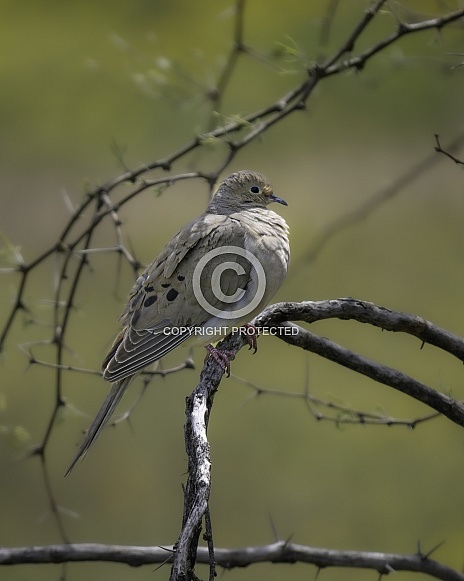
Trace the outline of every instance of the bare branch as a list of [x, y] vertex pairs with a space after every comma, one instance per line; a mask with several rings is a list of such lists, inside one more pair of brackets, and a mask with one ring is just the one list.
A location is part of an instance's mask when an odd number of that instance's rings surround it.
[[[192, 578], [191, 575], [195, 565], [198, 542], [201, 531], [203, 518], [207, 510], [211, 487], [211, 470], [210, 449], [207, 437], [207, 428], [215, 394], [222, 379], [224, 371], [215, 361], [209, 358], [202, 371], [199, 385], [187, 399], [186, 414], [185, 437], [186, 450], [188, 455], [188, 478], [184, 494], [184, 507], [181, 533], [176, 543], [170, 579], [172, 581]], [[239, 336], [227, 338], [227, 345], [232, 344], [237, 351], [243, 339]]]
[[[255, 398], [264, 395], [277, 397], [303, 400], [314, 418], [319, 421], [327, 421], [335, 423], [338, 425], [347, 424], [364, 424], [382, 426], [406, 426], [412, 429], [418, 425], [440, 416], [441, 414], [437, 412], [413, 419], [402, 419], [393, 417], [385, 414], [353, 408], [354, 407], [322, 399], [310, 394], [308, 385], [304, 392], [294, 392], [276, 389], [272, 389], [261, 386], [232, 374], [231, 377], [253, 390]], [[323, 413], [319, 410], [323, 407], [332, 413]]]
[[[25, 300], [30, 284], [30, 274], [51, 258], [55, 259], [52, 333], [44, 340], [54, 349], [54, 363], [39, 361], [27, 350], [30, 362], [53, 367], [55, 378], [54, 404], [41, 442], [30, 456], [39, 456], [49, 505], [63, 542], [68, 540], [53, 491], [47, 463], [48, 444], [60, 411], [66, 404], [63, 398], [63, 378], [66, 371], [93, 372], [67, 365], [64, 356], [78, 290], [96, 252], [116, 253], [129, 264], [135, 274], [141, 266], [124, 243], [118, 210], [151, 188], [161, 191], [180, 180], [202, 179], [211, 190], [219, 175], [232, 161], [239, 151], [295, 112], [304, 110], [313, 91], [322, 80], [350, 69], [361, 70], [370, 59], [408, 34], [433, 29], [439, 30], [464, 16], [464, 9], [434, 19], [410, 23], [399, 22], [395, 31], [370, 45], [364, 52], [342, 60], [355, 49], [366, 28], [378, 14], [386, 0], [375, 0], [341, 44], [325, 62], [310, 67], [305, 78], [286, 90], [280, 98], [240, 117], [234, 116], [214, 129], [210, 119], [207, 132], [198, 134], [169, 155], [129, 170], [88, 192], [79, 205], [70, 208], [71, 213], [58, 238], [47, 250], [28, 263], [18, 256], [13, 269], [9, 268], [1, 273], [19, 276], [16, 295], [0, 331], [0, 352], [3, 348], [19, 313], [29, 310]], [[171, 579], [192, 578], [203, 517], [207, 509], [211, 485], [209, 446], [206, 434], [214, 396], [222, 377], [222, 370], [212, 361], [204, 367], [198, 386], [188, 400], [185, 434], [189, 463], [189, 474], [185, 492], [183, 525], [175, 548]], [[352, 319], [388, 330], [406, 332], [463, 360], [464, 348], [461, 339], [417, 317], [392, 311], [353, 299], [315, 303], [285, 303], [271, 307], [258, 317], [257, 325], [279, 325], [281, 329], [295, 329], [288, 321], [300, 320], [310, 323], [326, 318]], [[246, 554], [252, 563], [261, 560], [289, 562], [300, 560], [313, 563], [320, 567], [331, 565], [369, 567], [386, 574], [393, 569], [421, 570], [442, 579], [463, 579], [459, 574], [439, 565], [420, 554], [410, 557], [378, 554], [331, 552], [285, 543], [278, 543], [265, 547], [225, 553], [215, 552], [215, 559], [226, 567], [249, 564], [239, 559]], [[298, 327], [296, 336], [277, 335], [293, 344], [312, 351], [416, 398], [460, 425], [464, 425], [464, 411], [461, 403], [397, 371], [371, 361]], [[259, 59], [258, 53], [244, 43], [244, 0], [237, 0], [233, 42], [226, 64], [216, 82], [216, 86], [207, 96], [216, 110], [230, 84], [239, 55]], [[199, 171], [184, 172], [173, 169], [177, 162], [185, 161], [192, 152], [198, 152], [214, 139], [225, 145], [226, 153], [209, 174]], [[76, 545], [61, 547], [17, 549], [24, 562], [48, 553], [49, 563], [85, 559], [73, 551]], [[104, 220], [112, 225], [115, 241], [105, 249], [94, 247], [94, 238]], [[244, 343], [242, 337], [230, 337], [222, 345], [236, 353]], [[13, 550], [3, 549], [0, 553], [4, 563], [13, 564]], [[152, 372], [164, 374], [192, 367], [188, 362], [172, 370]], [[124, 552], [124, 548], [113, 547], [115, 560]], [[93, 545], [81, 545], [82, 551], [92, 550]], [[166, 561], [166, 550], [162, 549], [162, 560]], [[212, 564], [214, 560], [210, 554], [206, 562]], [[332, 2], [333, 12], [338, 3]], [[136, 563], [137, 553], [130, 564]], [[130, 188], [121, 192], [122, 186]]]
[[433, 345], [453, 355], [460, 360], [464, 362], [464, 339], [418, 316], [396, 311], [365, 301], [349, 297], [322, 301], [308, 301], [297, 303], [288, 302], [271, 305], [257, 317], [256, 322], [261, 326], [265, 326], [269, 323], [277, 324], [284, 321], [304, 321], [308, 323], [335, 318], [343, 320], [355, 320], [361, 323], [367, 323], [388, 331], [407, 333], [418, 338], [424, 343]]
[[380, 383], [388, 385], [426, 404], [458, 425], [464, 426], [464, 404], [424, 384], [397, 370], [370, 360], [307, 330], [293, 325], [286, 321], [304, 321], [309, 323], [330, 318], [349, 319], [379, 327], [385, 330], [408, 333], [453, 355], [463, 361], [464, 357], [464, 339], [450, 333], [419, 317], [391, 310], [351, 298], [326, 301], [297, 303], [282, 303], [270, 306], [254, 320], [253, 324], [259, 327], [276, 327], [276, 336], [288, 343], [318, 354], [332, 361], [369, 377]]
[[[403, 22], [399, 23], [396, 31], [372, 46], [357, 56], [348, 59], [338, 64], [332, 64], [333, 58], [329, 59], [326, 66], [322, 66], [323, 76], [330, 76], [338, 73], [342, 70], [353, 68], [357, 70], [362, 70], [367, 62], [371, 58], [406, 35], [432, 29], [439, 30], [450, 23], [455, 22], [464, 17], [464, 8], [437, 18], [409, 24]], [[351, 49], [351, 37], [338, 53], [337, 58], [346, 51]], [[372, 10], [377, 11], [384, 2], [379, 1]], [[358, 35], [353, 35], [356, 40]]]
[[[428, 405], [459, 425], [464, 426], [464, 404], [431, 388], [401, 372], [370, 360], [287, 321], [294, 320], [305, 321], [310, 323], [328, 318], [351, 319], [387, 330], [408, 333], [419, 338], [424, 342], [440, 348], [464, 360], [464, 340], [419, 317], [394, 311], [355, 299], [339, 299], [328, 301], [293, 303], [282, 303], [270, 306], [251, 323], [259, 328], [274, 329], [277, 336], [288, 343], [316, 353], [337, 363], [394, 388]], [[171, 580], [189, 578], [188, 572], [193, 570], [195, 561], [194, 547], [198, 541], [202, 519], [206, 510], [211, 486], [209, 448], [206, 436], [207, 425], [215, 393], [223, 376], [223, 370], [214, 360], [208, 359], [202, 372], [199, 385], [188, 399], [186, 427], [186, 448], [189, 459], [189, 477], [186, 489], [182, 532], [177, 543]], [[234, 353], [238, 352], [246, 341], [241, 334], [228, 337], [220, 343], [220, 348]]]
[[[287, 542], [279, 541], [272, 544], [233, 549], [215, 548], [216, 564], [226, 569], [249, 566], [258, 563], [305, 563], [321, 568], [334, 567], [367, 569], [386, 574], [393, 572], [406, 571], [422, 573], [443, 581], [464, 581], [464, 574], [446, 566], [419, 552], [412, 555], [405, 555], [379, 552], [345, 551], [311, 547]], [[34, 564], [80, 562], [110, 562], [123, 563], [135, 567], [144, 565], [163, 564], [171, 560], [170, 554], [175, 554], [175, 546], [152, 547], [92, 544], [85, 543], [11, 548], [0, 547], [0, 565]], [[207, 547], [199, 547], [196, 556], [197, 563], [211, 564]]]
[[385, 4], [386, 0], [376, 0], [371, 7], [365, 10], [364, 16], [350, 34], [347, 40], [343, 43], [338, 51], [331, 57], [327, 61], [321, 69], [326, 70], [339, 60], [345, 53], [353, 52], [356, 42], [368, 25], [377, 14], [384, 4]]

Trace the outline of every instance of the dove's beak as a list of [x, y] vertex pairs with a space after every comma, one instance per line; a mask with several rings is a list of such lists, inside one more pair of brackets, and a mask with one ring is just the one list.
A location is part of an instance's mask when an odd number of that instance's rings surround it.
[[288, 203], [283, 199], [279, 197], [272, 194], [270, 197], [271, 202], [276, 202], [285, 206], [288, 206]]

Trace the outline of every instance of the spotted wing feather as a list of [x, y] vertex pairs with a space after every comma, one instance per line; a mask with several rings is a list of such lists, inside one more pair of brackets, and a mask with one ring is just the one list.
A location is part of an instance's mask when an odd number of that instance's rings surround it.
[[[205, 214], [200, 220], [183, 228], [163, 250], [160, 255], [137, 280], [131, 292], [127, 306], [121, 318], [125, 325], [102, 364], [105, 379], [114, 382], [133, 374], [162, 357], [190, 337], [194, 329], [203, 326], [211, 317], [211, 313], [200, 305], [194, 292], [192, 276], [199, 259], [213, 249], [225, 246], [243, 244], [244, 233], [240, 224], [228, 216]], [[218, 299], [211, 287], [211, 274], [223, 258], [219, 255], [206, 264], [200, 280], [201, 290], [207, 302], [215, 308], [226, 311], [231, 306]], [[246, 285], [250, 274], [249, 264], [243, 260], [240, 278], [228, 269], [221, 280], [221, 290], [228, 295], [233, 294], [239, 286]], [[241, 261], [240, 256], [234, 260]]]

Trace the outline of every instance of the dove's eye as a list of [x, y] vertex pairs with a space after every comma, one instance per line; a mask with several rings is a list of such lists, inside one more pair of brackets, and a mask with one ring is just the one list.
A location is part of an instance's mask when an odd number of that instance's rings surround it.
[[257, 186], [253, 186], [250, 188], [250, 192], [254, 193], [255, 194], [261, 193], [260, 192], [260, 188]]

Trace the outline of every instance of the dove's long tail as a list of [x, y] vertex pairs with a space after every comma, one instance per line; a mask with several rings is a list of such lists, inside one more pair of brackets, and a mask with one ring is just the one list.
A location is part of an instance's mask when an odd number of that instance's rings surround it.
[[100, 434], [113, 413], [115, 409], [133, 378], [133, 375], [116, 382], [112, 385], [111, 389], [103, 404], [93, 422], [89, 428], [70, 465], [65, 474], [67, 477], [79, 459], [84, 457], [90, 447]]

